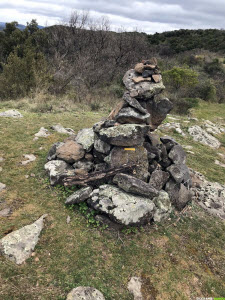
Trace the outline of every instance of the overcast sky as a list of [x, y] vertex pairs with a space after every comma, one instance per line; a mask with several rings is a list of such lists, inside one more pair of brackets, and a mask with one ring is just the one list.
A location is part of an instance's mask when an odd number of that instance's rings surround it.
[[109, 19], [112, 30], [121, 26], [129, 30], [136, 28], [147, 33], [152, 33], [184, 28], [192, 29], [197, 28], [225, 28], [225, 0], [135, 0], [45, 0], [0, 0], [0, 22], [10, 22], [15, 20], [22, 24], [24, 24], [32, 19], [36, 19], [40, 25], [53, 25], [68, 20], [72, 11], [77, 10], [88, 10], [93, 18], [99, 18], [104, 15]]

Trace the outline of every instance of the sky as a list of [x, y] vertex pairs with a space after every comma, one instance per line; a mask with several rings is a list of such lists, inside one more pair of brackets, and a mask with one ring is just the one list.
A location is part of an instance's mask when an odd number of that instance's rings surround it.
[[0, 0], [0, 22], [6, 22], [17, 21], [21, 24], [25, 24], [33, 19], [37, 20], [39, 25], [48, 26], [68, 21], [72, 11], [89, 11], [90, 16], [95, 20], [99, 19], [103, 16], [108, 19], [112, 30], [117, 30], [124, 27], [124, 30], [132, 30], [136, 29], [140, 31], [152, 34], [157, 32], [169, 31], [184, 28], [186, 29], [211, 28], [225, 29], [225, 0]]

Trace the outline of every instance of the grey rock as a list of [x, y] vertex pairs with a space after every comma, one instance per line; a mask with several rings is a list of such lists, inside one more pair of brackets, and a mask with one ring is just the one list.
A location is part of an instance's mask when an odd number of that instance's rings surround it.
[[109, 144], [119, 146], [133, 146], [140, 145], [144, 142], [144, 138], [145, 134], [149, 131], [149, 126], [145, 125], [129, 124], [125, 124], [117, 126], [99, 130], [99, 135], [100, 139], [108, 143]]
[[189, 134], [193, 137], [194, 141], [199, 142], [210, 147], [217, 149], [221, 146], [221, 144], [218, 139], [217, 139], [210, 134], [208, 133], [199, 126], [198, 125], [194, 125], [188, 129]]
[[96, 289], [92, 287], [88, 287], [80, 286], [81, 287], [74, 288], [67, 296], [66, 300], [105, 300], [105, 299], [102, 293]]
[[140, 277], [132, 277], [128, 283], [128, 288], [129, 292], [133, 294], [134, 300], [144, 300], [143, 296], [142, 295], [141, 289], [142, 287], [142, 281]]
[[177, 145], [175, 145], [170, 151], [168, 157], [172, 160], [174, 164], [185, 164], [186, 162], [186, 154], [182, 147], [183, 146]]
[[164, 144], [170, 143], [174, 146], [177, 145], [177, 142], [174, 140], [175, 139], [169, 136], [162, 136], [164, 137], [160, 137], [161, 142]]
[[150, 116], [150, 114], [149, 113], [143, 114], [134, 108], [130, 107], [125, 107], [124, 109], [123, 107], [115, 117], [116, 121], [122, 124], [124, 123], [137, 124], [146, 124], [148, 119]]
[[111, 147], [109, 144], [103, 141], [99, 138], [98, 138], [96, 134], [94, 142], [94, 147], [96, 150], [97, 151], [101, 153], [106, 154], [106, 155], [109, 154]]
[[92, 150], [94, 143], [94, 132], [92, 128], [87, 128], [80, 130], [77, 135], [76, 140], [77, 143], [81, 144], [86, 151], [89, 152]]
[[74, 171], [76, 171], [70, 165], [65, 162], [61, 160], [52, 160], [45, 164], [44, 168], [47, 171], [50, 178], [50, 184], [53, 185], [59, 184], [63, 182], [61, 181], [67, 176], [74, 175]]
[[146, 115], [147, 114], [148, 114], [147, 110], [142, 106], [136, 98], [131, 97], [129, 92], [125, 92], [123, 96], [123, 99], [132, 107], [136, 109], [141, 113]]
[[156, 206], [156, 210], [155, 210], [153, 218], [155, 222], [159, 222], [167, 218], [172, 211], [172, 207], [169, 195], [167, 192], [162, 190], [163, 191], [160, 191], [158, 196], [153, 199], [153, 201]]
[[50, 136], [50, 132], [46, 129], [43, 127], [41, 127], [38, 133], [35, 134], [36, 139], [37, 138], [41, 137], [45, 137], [45, 138], [49, 136]]
[[93, 189], [92, 188], [88, 186], [88, 187], [81, 188], [81, 189], [75, 192], [66, 199], [65, 204], [69, 205], [76, 204], [86, 201], [90, 196], [92, 192]]
[[0, 210], [0, 217], [8, 217], [11, 213], [11, 209], [10, 208], [6, 208], [2, 210]]
[[85, 160], [81, 160], [73, 164], [73, 167], [76, 169], [82, 169], [88, 171], [86, 172], [90, 172], [94, 167], [94, 163], [90, 161]]
[[7, 117], [18, 118], [22, 118], [23, 116], [21, 113], [15, 110], [8, 110], [4, 112], [2, 112], [0, 113], [0, 117]]
[[120, 188], [127, 192], [139, 195], [148, 197], [150, 199], [158, 195], [158, 191], [156, 189], [145, 182], [130, 175], [120, 173], [120, 174], [115, 175], [113, 179], [113, 183], [117, 184]]
[[30, 225], [25, 226], [20, 229], [10, 233], [4, 237], [0, 240], [0, 252], [9, 259], [17, 264], [21, 264], [27, 260], [31, 255], [39, 239], [39, 236], [44, 226], [44, 219], [45, 219], [47, 215], [44, 215], [37, 220], [37, 221]]
[[6, 185], [0, 182], [0, 192], [1, 192], [6, 189]]
[[88, 204], [92, 206], [95, 209], [103, 213], [108, 215], [112, 220], [120, 224], [127, 225], [135, 225], [148, 223], [152, 218], [155, 208], [154, 203], [148, 198], [142, 196], [138, 196], [127, 193], [116, 187], [112, 185], [107, 184], [99, 186], [99, 193], [97, 194], [98, 200], [94, 201], [91, 199], [88, 200]]
[[138, 83], [134, 83], [133, 78], [140, 76], [136, 73], [134, 69], [132, 69], [127, 71], [123, 78], [123, 82], [129, 92], [133, 94], [131, 95], [138, 95], [134, 98], [140, 98], [147, 99], [152, 97], [157, 94], [161, 93], [165, 88], [165, 87], [162, 82], [162, 81], [158, 83], [154, 83], [146, 81]]
[[167, 168], [167, 170], [171, 175], [177, 183], [185, 182], [190, 181], [190, 179], [189, 170], [187, 166], [183, 164], [173, 164]]
[[157, 190], [161, 190], [164, 186], [168, 180], [170, 176], [169, 173], [161, 170], [156, 170], [152, 172], [151, 175], [149, 183], [149, 185], [153, 187]]
[[178, 210], [182, 210], [191, 199], [191, 191], [190, 191], [182, 184], [176, 183], [175, 181], [171, 180], [167, 182], [165, 189], [166, 191], [169, 195], [171, 202]]
[[73, 135], [75, 134], [73, 129], [69, 128], [65, 128], [60, 124], [55, 125], [51, 126], [51, 127], [53, 130], [58, 132], [59, 133]]
[[54, 143], [50, 149], [47, 156], [47, 161], [55, 160], [56, 158], [56, 150], [63, 145], [65, 144], [61, 142], [56, 142], [58, 143]]

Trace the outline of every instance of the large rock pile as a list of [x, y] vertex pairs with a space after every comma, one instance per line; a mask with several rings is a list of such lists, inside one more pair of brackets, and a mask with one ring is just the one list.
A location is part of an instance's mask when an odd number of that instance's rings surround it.
[[78, 132], [77, 136], [72, 136], [63, 142], [54, 144], [48, 154], [48, 162], [45, 167], [49, 174], [52, 185], [59, 184], [85, 186], [67, 199], [66, 204], [73, 204], [86, 201], [91, 209], [95, 210], [101, 215], [123, 225], [133, 225], [149, 223], [151, 220], [160, 221], [169, 215], [174, 207], [181, 211], [192, 197], [189, 190], [191, 181], [186, 163], [186, 154], [180, 145], [172, 138], [167, 136], [159, 138], [152, 132], [160, 125], [172, 108], [172, 103], [166, 98], [160, 97], [160, 93], [164, 90], [161, 73], [157, 65], [157, 60], [154, 58], [136, 65], [134, 69], [127, 71], [123, 79], [126, 90], [122, 100], [110, 114], [107, 119], [96, 124], [92, 128], [84, 129]]

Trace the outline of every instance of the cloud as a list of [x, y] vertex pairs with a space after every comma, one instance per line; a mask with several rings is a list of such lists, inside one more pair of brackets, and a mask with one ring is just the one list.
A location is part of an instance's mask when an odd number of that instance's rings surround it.
[[17, 20], [21, 23], [25, 23], [35, 17], [42, 26], [47, 20], [50, 25], [69, 18], [71, 11], [76, 10], [89, 10], [94, 18], [98, 18], [102, 15], [107, 16], [111, 22], [113, 30], [121, 25], [129, 30], [135, 27], [139, 28], [143, 31], [150, 33], [159, 32], [183, 28], [221, 28], [225, 27], [225, 0], [216, 0], [216, 5], [213, 5], [212, 1], [206, 0], [133, 0], [72, 0], [1, 0], [0, 7], [0, 21], [10, 21]]

